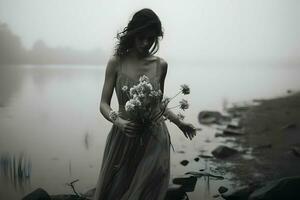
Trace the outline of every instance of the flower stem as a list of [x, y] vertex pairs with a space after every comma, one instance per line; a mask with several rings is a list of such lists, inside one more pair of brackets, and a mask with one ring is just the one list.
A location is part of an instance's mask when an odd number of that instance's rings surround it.
[[128, 98], [129, 99], [130, 99], [130, 95], [127, 91], [126, 94]]
[[174, 106], [167, 109], [171, 109], [179, 107], [181, 105], [176, 105], [178, 106]]
[[170, 101], [180, 94], [181, 92], [181, 91], [176, 94], [176, 95], [171, 98], [170, 97]]

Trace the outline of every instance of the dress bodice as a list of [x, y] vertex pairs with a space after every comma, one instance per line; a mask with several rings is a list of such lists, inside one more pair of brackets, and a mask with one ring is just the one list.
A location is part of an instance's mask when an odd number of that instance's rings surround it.
[[[136, 80], [129, 76], [126, 72], [126, 70], [122, 63], [120, 62], [116, 80], [115, 88], [118, 101], [119, 105], [119, 112], [124, 115], [130, 118], [129, 113], [128, 114], [125, 110], [125, 105], [129, 98], [128, 94], [122, 90], [123, 85], [124, 86], [126, 86], [129, 88], [139, 83], [139, 80]], [[158, 60], [154, 61], [156, 62], [154, 66], [155, 67], [154, 71], [153, 76], [149, 77], [149, 81], [152, 85], [154, 90], [159, 90], [160, 88], [159, 74], [158, 73], [159, 62]], [[157, 104], [157, 108], [159, 111], [159, 108]]]

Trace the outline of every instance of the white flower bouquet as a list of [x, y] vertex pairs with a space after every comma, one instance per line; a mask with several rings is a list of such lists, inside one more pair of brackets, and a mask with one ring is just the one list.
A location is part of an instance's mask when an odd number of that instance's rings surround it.
[[[179, 105], [168, 108], [167, 107], [170, 101], [182, 92], [185, 95], [190, 93], [190, 89], [186, 84], [182, 85], [180, 90], [174, 97], [170, 98], [162, 98], [162, 90], [155, 90], [151, 83], [149, 82], [149, 78], [144, 75], [139, 78], [139, 83], [129, 88], [126, 85], [122, 87], [122, 91], [128, 96], [128, 100], [125, 105], [125, 111], [130, 113], [134, 118], [134, 120], [142, 124], [146, 124], [155, 122], [157, 120], [162, 117], [166, 110], [166, 109], [170, 109], [178, 107], [183, 110], [188, 109], [189, 105], [187, 101], [183, 99], [179, 102]], [[179, 113], [178, 115], [181, 120], [185, 117]]]

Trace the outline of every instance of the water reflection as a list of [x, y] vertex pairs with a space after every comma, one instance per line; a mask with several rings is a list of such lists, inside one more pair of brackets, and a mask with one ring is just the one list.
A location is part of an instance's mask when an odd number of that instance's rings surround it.
[[16, 191], [19, 190], [24, 191], [25, 187], [26, 186], [30, 186], [31, 169], [32, 169], [31, 159], [23, 153], [17, 156], [18, 155], [11, 155], [8, 153], [4, 153], [1, 155], [0, 162], [0, 174], [1, 178], [3, 178], [5, 182], [9, 184], [9, 183], [13, 185]]
[[10, 102], [11, 104], [11, 100], [20, 90], [21, 89], [24, 77], [24, 73], [25, 69], [21, 67], [14, 65], [0, 65], [0, 71], [1, 69], [0, 78], [0, 107], [7, 107]]
[[90, 141], [89, 143], [90, 139], [89, 133], [87, 130], [84, 136], [84, 145], [87, 151], [89, 149], [89, 145]]

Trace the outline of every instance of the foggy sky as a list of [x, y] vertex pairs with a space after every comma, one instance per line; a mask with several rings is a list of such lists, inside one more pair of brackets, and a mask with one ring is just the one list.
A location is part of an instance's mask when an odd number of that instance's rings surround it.
[[134, 12], [145, 7], [151, 8], [159, 15], [165, 32], [165, 36], [161, 43], [160, 55], [181, 60], [201, 61], [246, 60], [268, 61], [275, 62], [295, 62], [300, 63], [300, 11], [300, 2], [296, 0], [188, 0], [154, 0], [150, 1], [140, 0], [112, 0], [108, 1], [98, 0], [0, 0], [0, 20], [8, 24], [13, 32], [20, 36], [25, 47], [30, 48], [36, 40], [42, 39], [50, 46], [54, 47], [61, 46], [68, 46], [79, 49], [91, 49], [99, 47], [110, 55], [114, 47], [116, 33], [126, 26], [128, 21]]

